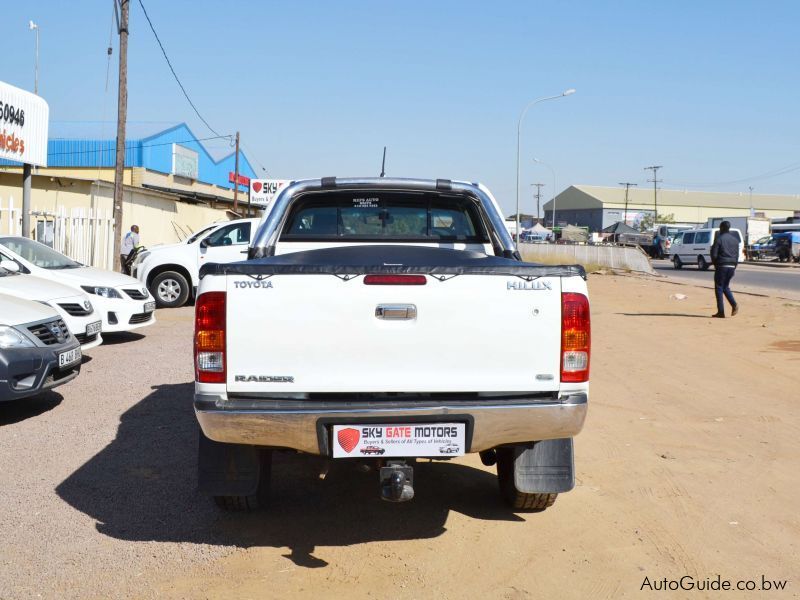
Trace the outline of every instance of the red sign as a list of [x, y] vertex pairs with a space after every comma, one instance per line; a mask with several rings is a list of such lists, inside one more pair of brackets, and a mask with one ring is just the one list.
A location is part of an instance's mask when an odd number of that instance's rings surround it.
[[[238, 178], [238, 184], [249, 187], [250, 183], [250, 178], [240, 174]], [[234, 183], [235, 176], [235, 172], [229, 172], [229, 182]]]

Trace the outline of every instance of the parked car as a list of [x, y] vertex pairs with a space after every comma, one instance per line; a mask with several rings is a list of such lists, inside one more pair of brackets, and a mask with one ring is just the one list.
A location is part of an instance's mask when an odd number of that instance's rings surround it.
[[800, 232], [787, 232], [783, 233], [776, 233], [759, 239], [756, 243], [751, 245], [748, 249], [748, 255], [751, 260], [769, 260], [776, 259], [780, 262], [790, 262], [792, 259], [797, 260], [796, 254], [800, 254], [800, 252], [793, 253], [793, 237], [797, 240], [794, 244], [799, 246], [800, 242]]
[[57, 311], [72, 333], [80, 343], [83, 352], [102, 344], [101, 328], [102, 322], [87, 294], [50, 280], [20, 273], [18, 264], [10, 260], [0, 260], [0, 293], [27, 300], [37, 301], [48, 305]]
[[11, 236], [0, 236], [0, 256], [4, 259], [13, 261], [20, 265], [22, 272], [50, 280], [89, 294], [93, 305], [102, 321], [102, 333], [127, 331], [155, 324], [155, 301], [146, 288], [135, 279], [123, 274], [87, 266], [75, 261], [43, 244], [26, 238]]
[[64, 321], [52, 307], [40, 303], [0, 294], [0, 401], [16, 400], [36, 395], [44, 391], [64, 384], [77, 377], [80, 371], [82, 355], [79, 341], [69, 331]]
[[245, 260], [251, 237], [260, 219], [252, 218], [217, 223], [202, 230], [180, 243], [153, 247], [139, 254], [132, 268], [132, 274], [148, 288], [160, 307], [174, 308], [185, 304], [193, 297], [199, 281], [199, 270], [204, 263], [227, 263]]
[[[445, 180], [376, 178], [350, 179], [325, 178], [296, 182], [282, 189], [255, 235], [246, 261], [203, 265], [195, 308], [195, 412], [203, 433], [199, 439], [199, 489], [227, 509], [253, 509], [267, 498], [272, 452], [286, 449], [345, 461], [356, 446], [337, 433], [349, 428], [369, 436], [378, 424], [402, 430], [403, 443], [386, 447], [385, 457], [375, 458], [380, 497], [398, 502], [413, 499], [413, 460], [419, 457], [441, 457], [440, 447], [451, 443], [497, 467], [499, 490], [513, 510], [543, 510], [552, 505], [558, 494], [574, 488], [573, 437], [581, 431], [589, 404], [590, 318], [585, 270], [579, 266], [524, 263], [512, 242], [496, 200], [483, 185]], [[512, 352], [484, 350], [507, 348], [509, 339], [535, 337], [537, 343], [521, 345]]]
[[[680, 269], [685, 265], [696, 264], [699, 269], [706, 270], [713, 264], [710, 254], [711, 247], [719, 232], [719, 228], [702, 228], [685, 231], [674, 240], [670, 248], [670, 255], [675, 269]], [[739, 239], [739, 262], [745, 261], [743, 238], [741, 231], [732, 227], [729, 231]]]

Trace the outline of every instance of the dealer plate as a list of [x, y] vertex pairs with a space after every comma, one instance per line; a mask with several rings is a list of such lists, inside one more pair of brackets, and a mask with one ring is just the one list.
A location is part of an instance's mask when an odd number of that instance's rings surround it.
[[63, 368], [81, 360], [82, 356], [80, 347], [75, 348], [75, 349], [60, 353], [58, 356], [59, 368]]
[[149, 301], [151, 302], [146, 302], [144, 305], [144, 312], [147, 313], [155, 311], [156, 305], [155, 301]]
[[102, 322], [100, 321], [96, 321], [86, 325], [86, 330], [85, 332], [87, 336], [91, 336], [97, 334], [101, 332], [101, 328]]
[[356, 457], [446, 457], [459, 456], [465, 453], [465, 433], [466, 427], [464, 423], [417, 423], [413, 424], [368, 424], [333, 425], [332, 440], [333, 458]]

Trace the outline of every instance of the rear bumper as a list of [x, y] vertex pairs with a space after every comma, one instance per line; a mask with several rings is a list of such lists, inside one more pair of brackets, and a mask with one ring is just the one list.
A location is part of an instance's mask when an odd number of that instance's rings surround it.
[[542, 401], [536, 398], [490, 403], [485, 400], [434, 404], [427, 402], [394, 403], [357, 401], [351, 402], [330, 402], [247, 399], [225, 400], [215, 395], [196, 393], [194, 403], [196, 416], [206, 437], [219, 442], [287, 448], [313, 454], [330, 455], [328, 433], [332, 424], [391, 423], [462, 421], [467, 424], [467, 452], [477, 452], [505, 444], [572, 437], [581, 431], [588, 408], [588, 394], [580, 393]]

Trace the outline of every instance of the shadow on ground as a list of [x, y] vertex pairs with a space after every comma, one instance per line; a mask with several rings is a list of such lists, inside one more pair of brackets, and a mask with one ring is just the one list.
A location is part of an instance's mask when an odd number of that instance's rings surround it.
[[59, 393], [53, 391], [49, 391], [37, 396], [0, 403], [0, 426], [8, 425], [20, 422], [40, 415], [55, 408], [62, 402], [63, 398]]
[[134, 332], [102, 332], [103, 340], [103, 345], [107, 346], [136, 341], [143, 339], [146, 335]]
[[455, 463], [423, 462], [415, 468], [416, 499], [406, 504], [391, 504], [378, 499], [378, 478], [374, 470], [363, 474], [352, 461], [334, 462], [325, 480], [319, 479], [319, 458], [276, 453], [272, 477], [272, 502], [267, 510], [251, 514], [221, 512], [196, 490], [196, 463], [198, 428], [192, 409], [192, 383], [157, 386], [148, 396], [122, 415], [116, 439], [59, 485], [56, 493], [73, 507], [96, 519], [99, 532], [123, 540], [189, 542], [249, 547], [254, 546], [289, 547], [289, 558], [300, 566], [319, 567], [327, 564], [312, 555], [316, 546], [343, 546], [372, 541], [429, 538], [441, 535], [450, 510], [485, 520], [523, 521], [501, 503], [494, 474]]
[[670, 317], [693, 318], [710, 318], [710, 315], [689, 314], [683, 313], [615, 313], [618, 315], [633, 317]]

